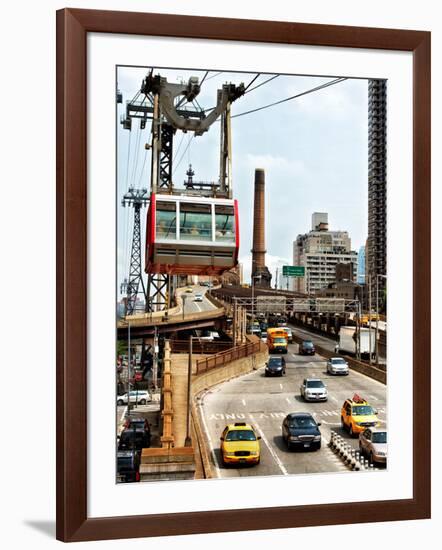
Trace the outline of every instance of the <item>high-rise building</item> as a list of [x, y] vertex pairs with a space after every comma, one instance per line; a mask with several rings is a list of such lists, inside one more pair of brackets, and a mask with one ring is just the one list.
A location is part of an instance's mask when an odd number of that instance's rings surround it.
[[[374, 281], [377, 275], [385, 275], [387, 268], [386, 215], [386, 168], [387, 164], [386, 151], [386, 80], [370, 80], [368, 84], [368, 206], [368, 235], [366, 253], [366, 273]], [[382, 292], [385, 285], [385, 279], [380, 277], [379, 286]], [[377, 285], [373, 284], [372, 289]]]
[[365, 246], [361, 246], [358, 253], [358, 262], [357, 279], [357, 283], [360, 284], [364, 284], [365, 282], [365, 273], [366, 265]]
[[293, 265], [305, 267], [305, 277], [294, 278], [294, 291], [312, 294], [336, 281], [336, 264], [352, 264], [353, 275], [352, 280], [356, 278], [357, 266], [357, 253], [351, 250], [351, 240], [347, 231], [328, 231], [328, 213], [313, 213], [312, 218], [312, 229], [308, 234], [298, 235], [293, 245]]

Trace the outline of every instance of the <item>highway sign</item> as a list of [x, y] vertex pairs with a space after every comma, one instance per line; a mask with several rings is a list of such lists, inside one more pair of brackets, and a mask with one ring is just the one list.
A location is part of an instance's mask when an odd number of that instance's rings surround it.
[[305, 267], [303, 266], [283, 266], [283, 276], [286, 277], [304, 277], [305, 275]]

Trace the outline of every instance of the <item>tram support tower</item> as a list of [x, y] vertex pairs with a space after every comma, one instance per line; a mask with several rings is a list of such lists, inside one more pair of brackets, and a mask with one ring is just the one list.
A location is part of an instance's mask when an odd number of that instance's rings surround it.
[[147, 305], [146, 291], [142, 275], [142, 271], [141, 260], [142, 256], [141, 239], [140, 214], [141, 208], [147, 204], [147, 188], [137, 189], [131, 187], [122, 199], [122, 206], [134, 207], [134, 221], [129, 276], [128, 282], [124, 284], [127, 293], [126, 306], [126, 315], [133, 315], [135, 311], [137, 297], [140, 292], [140, 284], [145, 303]]
[[252, 268], [251, 272], [252, 278], [251, 285], [269, 288], [272, 276], [269, 270], [265, 264], [265, 256], [266, 252], [265, 245], [265, 171], [258, 167], [255, 171], [254, 196], [254, 210], [253, 233], [252, 264]]

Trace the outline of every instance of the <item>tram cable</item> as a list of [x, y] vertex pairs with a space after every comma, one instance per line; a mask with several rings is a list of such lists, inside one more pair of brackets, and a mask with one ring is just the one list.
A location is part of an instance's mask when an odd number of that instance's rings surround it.
[[341, 77], [329, 82], [325, 83], [316, 87], [294, 95], [289, 97], [272, 103], [267, 105], [237, 114], [232, 116], [231, 119], [235, 118], [260, 111], [269, 108], [300, 97], [342, 82], [348, 79], [347, 78]]

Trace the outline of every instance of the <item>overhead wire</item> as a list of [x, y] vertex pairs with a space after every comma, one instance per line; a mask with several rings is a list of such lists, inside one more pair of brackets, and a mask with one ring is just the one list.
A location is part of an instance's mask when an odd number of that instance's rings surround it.
[[245, 89], [245, 93], [246, 93], [248, 89], [255, 81], [261, 74], [262, 73], [257, 73], [256, 75], [250, 82]]
[[246, 94], [251, 92], [256, 89], [273, 80], [280, 76], [280, 74], [277, 74], [264, 81], [249, 89], [247, 89], [250, 86], [251, 82], [249, 85], [246, 89], [245, 93]]
[[211, 77], [206, 78], [206, 80], [209, 80], [216, 77], [217, 76], [221, 75], [224, 71], [219, 71], [221, 72], [217, 72], [216, 74], [209, 76]]
[[175, 174], [175, 173], [183, 159], [190, 146], [191, 143], [195, 135], [196, 134], [192, 134], [185, 149], [182, 154], [179, 160], [173, 169], [173, 174]]
[[294, 95], [289, 97], [258, 108], [252, 109], [232, 116], [231, 119], [235, 118], [260, 111], [283, 103], [300, 97], [328, 87], [342, 82], [348, 79], [341, 77], [343, 78], [338, 78], [330, 82], [325, 83], [316, 87]]
[[200, 84], [201, 87], [202, 85], [210, 71], [209, 70], [207, 71], [206, 72]]

